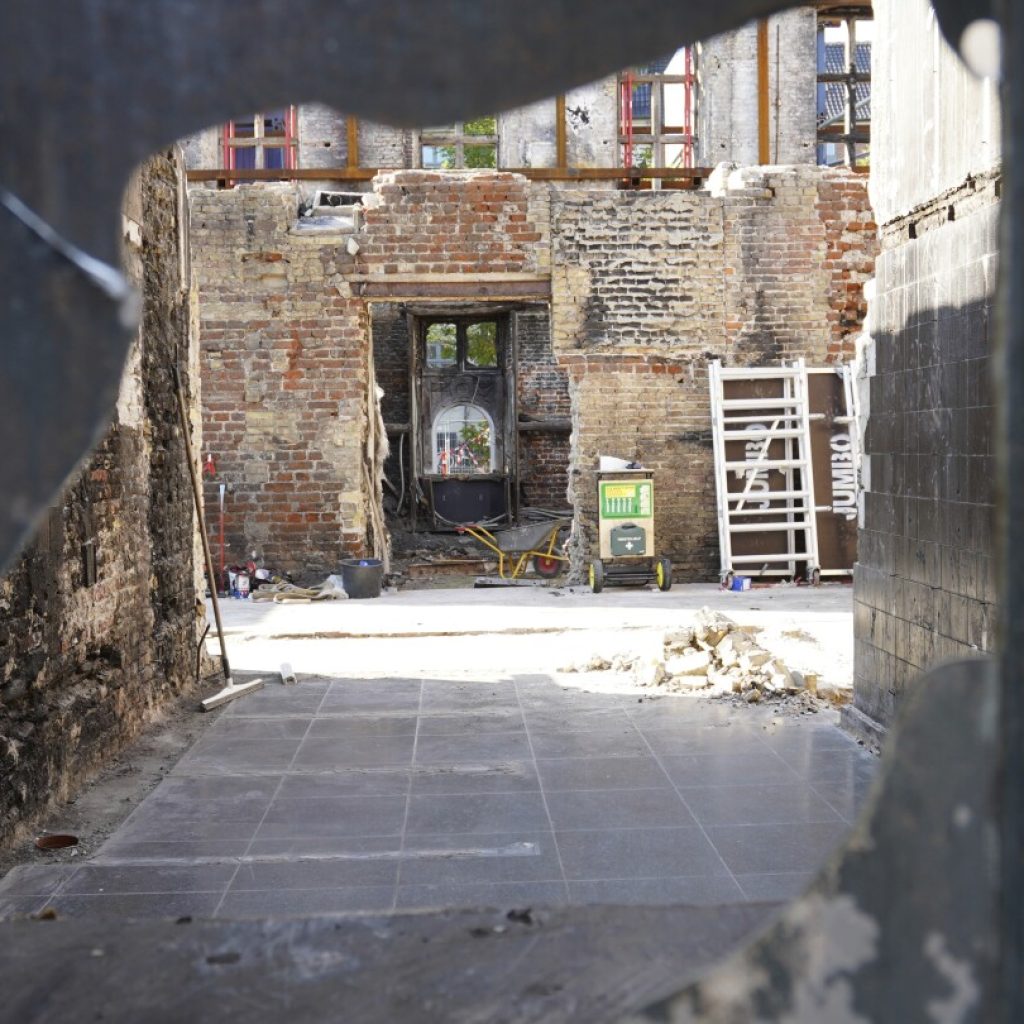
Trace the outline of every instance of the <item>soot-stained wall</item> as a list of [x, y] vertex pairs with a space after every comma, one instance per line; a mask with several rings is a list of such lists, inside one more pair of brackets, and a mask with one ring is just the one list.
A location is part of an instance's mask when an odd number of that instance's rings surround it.
[[102, 762], [116, 753], [165, 702], [193, 688], [198, 634], [193, 555], [194, 517], [172, 374], [176, 365], [187, 385], [189, 356], [188, 302], [182, 279], [183, 208], [178, 165], [172, 154], [151, 158], [134, 177], [125, 199], [125, 262], [144, 297], [144, 318], [123, 377], [118, 405], [109, 430], [46, 518], [39, 534], [0, 586], [0, 843], [10, 839], [21, 824], [49, 803], [67, 796]]

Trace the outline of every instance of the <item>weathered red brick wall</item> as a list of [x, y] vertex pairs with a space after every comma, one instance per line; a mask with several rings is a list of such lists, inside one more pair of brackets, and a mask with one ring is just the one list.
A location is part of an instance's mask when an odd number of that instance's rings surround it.
[[343, 237], [291, 234], [297, 219], [297, 192], [290, 186], [257, 186], [222, 191], [194, 190], [191, 195], [194, 263], [199, 289], [198, 308], [202, 362], [204, 451], [213, 455], [216, 473], [205, 485], [210, 533], [217, 537], [217, 485], [226, 483], [227, 564], [244, 561], [254, 551], [268, 566], [319, 575], [337, 571], [340, 558], [366, 553], [368, 488], [364, 479], [363, 456], [367, 427], [368, 333], [364, 303], [354, 297], [342, 272], [352, 265]]
[[[125, 197], [125, 266], [145, 298], [141, 328], [131, 351], [110, 427], [77, 476], [51, 510], [34, 542], [0, 583], [0, 845], [47, 804], [67, 798], [100, 764], [114, 756], [167, 701], [193, 689], [198, 632], [193, 555], [193, 503], [172, 375], [175, 365], [189, 387], [189, 336], [187, 302], [180, 277], [178, 167], [167, 154], [150, 159], [133, 178]], [[95, 551], [95, 580], [87, 577], [85, 547]]]
[[601, 454], [637, 459], [656, 472], [656, 535], [659, 550], [673, 559], [680, 579], [710, 578], [718, 573], [717, 523], [707, 366], [716, 357], [729, 365], [763, 365], [803, 357], [816, 366], [852, 357], [852, 342], [864, 319], [863, 284], [871, 274], [876, 242], [864, 180], [841, 171], [753, 168], [714, 176], [709, 192], [596, 193], [574, 190], [552, 194], [553, 332], [556, 357], [569, 369], [575, 431], [569, 490], [578, 516], [572, 551], [578, 568], [593, 555], [596, 539], [596, 467]]
[[[717, 357], [732, 365], [759, 365], [803, 357], [816, 366], [848, 358], [863, 318], [863, 284], [873, 265], [876, 235], [862, 178], [840, 171], [757, 168], [716, 174], [708, 191], [623, 192], [553, 188], [508, 173], [400, 171], [379, 175], [365, 201], [364, 224], [356, 234], [314, 235], [296, 228], [297, 192], [287, 185], [195, 192], [193, 225], [199, 278], [207, 445], [216, 458], [219, 478], [228, 481], [230, 560], [239, 560], [252, 549], [282, 568], [332, 568], [341, 554], [365, 550], [368, 507], [376, 498], [364, 466], [371, 342], [365, 302], [381, 295], [368, 285], [386, 283], [401, 298], [448, 308], [458, 300], [493, 298], [493, 275], [551, 278], [551, 320], [535, 308], [514, 313], [520, 340], [518, 398], [521, 415], [548, 420], [572, 417], [576, 434], [522, 432], [520, 448], [525, 503], [558, 509], [568, 497], [579, 513], [577, 560], [588, 558], [594, 533], [596, 457], [601, 453], [639, 458], [658, 472], [658, 544], [679, 565], [681, 578], [703, 578], [717, 573], [717, 536], [706, 365]], [[374, 332], [386, 420], [406, 422], [409, 410], [396, 305]]]
[[400, 171], [377, 175], [372, 192], [364, 201], [366, 209], [357, 262], [360, 272], [379, 274], [453, 274], [538, 271], [546, 266], [547, 242], [541, 195], [533, 192], [527, 178], [504, 172], [453, 172]]
[[[568, 421], [571, 416], [568, 373], [555, 357], [552, 343], [550, 319], [547, 311], [518, 312], [514, 319], [518, 350], [518, 405], [520, 418], [543, 422]], [[568, 472], [570, 461], [570, 440], [568, 430], [546, 429], [542, 431], [521, 430], [519, 451], [520, 465], [521, 499], [524, 506], [554, 510], [568, 510]]]
[[[548, 266], [547, 193], [519, 176], [503, 173], [448, 173], [401, 171], [378, 176], [367, 204], [355, 272], [377, 278], [400, 274], [464, 281], [472, 274], [543, 274]], [[511, 325], [518, 348], [517, 399], [521, 415], [543, 421], [569, 418], [568, 377], [553, 355], [548, 311], [531, 307], [514, 311]], [[521, 498], [527, 505], [564, 510], [567, 500], [568, 432], [523, 432], [520, 441]], [[404, 314], [382, 303], [374, 307], [373, 330], [376, 378], [385, 393], [382, 404], [386, 422], [406, 423], [409, 415], [408, 340]], [[438, 310], [457, 309], [466, 296], [436, 302]], [[398, 462], [393, 456], [388, 462], [389, 477], [398, 484]], [[481, 285], [481, 299], [488, 297]]]
[[854, 357], [856, 337], [861, 333], [867, 314], [867, 305], [863, 285], [874, 273], [875, 263], [880, 251], [877, 226], [873, 213], [865, 201], [866, 179], [862, 176], [838, 173], [825, 175], [819, 180], [817, 214], [825, 229], [826, 245], [825, 268], [830, 278], [830, 301], [828, 315], [831, 331], [831, 339], [828, 350], [830, 360], [848, 361]]

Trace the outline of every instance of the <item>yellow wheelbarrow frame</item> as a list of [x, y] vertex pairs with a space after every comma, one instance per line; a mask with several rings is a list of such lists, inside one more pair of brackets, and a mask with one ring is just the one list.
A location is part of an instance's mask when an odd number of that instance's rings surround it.
[[[478, 524], [466, 524], [457, 528], [457, 532], [468, 534], [495, 553], [498, 557], [498, 571], [501, 579], [519, 579], [525, 572], [531, 558], [535, 560], [535, 571], [544, 578], [555, 578], [561, 571], [562, 564], [568, 565], [569, 559], [555, 552], [559, 532], [571, 522], [567, 518], [499, 531], [495, 533]], [[537, 563], [538, 558], [553, 564], [553, 571], [542, 571]]]

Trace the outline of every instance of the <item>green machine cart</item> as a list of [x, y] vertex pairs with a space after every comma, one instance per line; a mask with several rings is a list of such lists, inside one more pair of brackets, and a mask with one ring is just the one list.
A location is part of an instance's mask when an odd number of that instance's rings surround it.
[[653, 582], [664, 592], [672, 586], [672, 567], [668, 558], [656, 556], [654, 520], [654, 484], [652, 471], [641, 469], [598, 472], [597, 476], [599, 521], [599, 558], [591, 563], [589, 570], [589, 582], [594, 593], [600, 593], [606, 585], [641, 585]]

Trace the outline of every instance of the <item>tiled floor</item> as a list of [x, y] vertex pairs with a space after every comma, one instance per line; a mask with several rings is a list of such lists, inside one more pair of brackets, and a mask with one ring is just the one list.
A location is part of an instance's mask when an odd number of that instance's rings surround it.
[[368, 682], [307, 679], [292, 687], [275, 685], [233, 703], [91, 861], [78, 866], [26, 865], [0, 880], [0, 915], [52, 907], [65, 916], [99, 913], [136, 916], [306, 914], [433, 907], [576, 903], [724, 903], [783, 900], [796, 894], [848, 828], [870, 784], [876, 761], [822, 716], [771, 719], [771, 712], [684, 699], [594, 695], [562, 689], [544, 676], [492, 682], [389, 680]]

